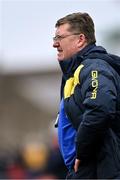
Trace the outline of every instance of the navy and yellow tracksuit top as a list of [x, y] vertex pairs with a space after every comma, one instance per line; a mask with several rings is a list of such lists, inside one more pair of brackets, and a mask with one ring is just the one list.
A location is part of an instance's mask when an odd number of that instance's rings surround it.
[[104, 48], [93, 44], [87, 46], [81, 51], [69, 59], [60, 62], [60, 66], [62, 70], [63, 74], [61, 86], [61, 96], [60, 113], [58, 125], [58, 129], [59, 141], [60, 149], [67, 167], [69, 168], [73, 167], [75, 158], [80, 159], [83, 163], [91, 161], [95, 161], [96, 166], [95, 167], [97, 174], [97, 178], [108, 178], [112, 177], [120, 171], [120, 82], [120, 62], [120, 58], [116, 56], [108, 54]]

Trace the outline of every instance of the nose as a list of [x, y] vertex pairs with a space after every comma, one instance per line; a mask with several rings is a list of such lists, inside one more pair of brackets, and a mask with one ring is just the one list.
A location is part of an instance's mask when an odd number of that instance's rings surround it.
[[53, 47], [56, 48], [60, 46], [60, 45], [58, 41], [54, 41], [53, 43]]

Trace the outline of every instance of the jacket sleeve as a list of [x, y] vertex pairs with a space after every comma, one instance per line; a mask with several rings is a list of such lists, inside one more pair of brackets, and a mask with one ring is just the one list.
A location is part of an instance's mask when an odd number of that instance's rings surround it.
[[76, 150], [77, 158], [81, 160], [87, 160], [93, 156], [96, 148], [99, 143], [100, 140], [103, 139], [107, 131], [110, 126], [112, 119], [114, 118], [116, 106], [116, 99], [117, 93], [116, 89], [114, 73], [111, 69], [110, 64], [109, 66], [106, 62], [102, 64], [98, 62], [93, 62], [88, 66], [83, 68], [80, 75], [81, 88], [83, 99], [83, 104], [85, 108], [82, 121], [80, 125], [79, 126], [76, 138]]

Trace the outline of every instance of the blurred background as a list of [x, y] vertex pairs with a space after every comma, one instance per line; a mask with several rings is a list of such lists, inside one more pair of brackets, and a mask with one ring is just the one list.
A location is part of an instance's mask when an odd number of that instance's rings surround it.
[[59, 93], [61, 74], [58, 63], [56, 59], [56, 51], [52, 46], [52, 38], [55, 32], [55, 24], [58, 19], [70, 13], [81, 11], [82, 12], [88, 12], [94, 20], [96, 32], [97, 45], [102, 45], [110, 52], [120, 56], [120, 0], [0, 0], [0, 178], [3, 179], [30, 179], [34, 178], [45, 179], [61, 179], [65, 178], [66, 169], [64, 166], [59, 150], [57, 140], [57, 131], [54, 127], [54, 122], [56, 118], [59, 104]]

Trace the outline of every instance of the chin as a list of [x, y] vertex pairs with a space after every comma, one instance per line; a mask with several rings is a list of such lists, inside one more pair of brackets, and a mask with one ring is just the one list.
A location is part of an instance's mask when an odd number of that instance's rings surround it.
[[59, 59], [58, 57], [58, 61], [63, 61], [65, 59]]
[[58, 57], [58, 59], [57, 57], [58, 61], [63, 61], [65, 59], [62, 57]]

